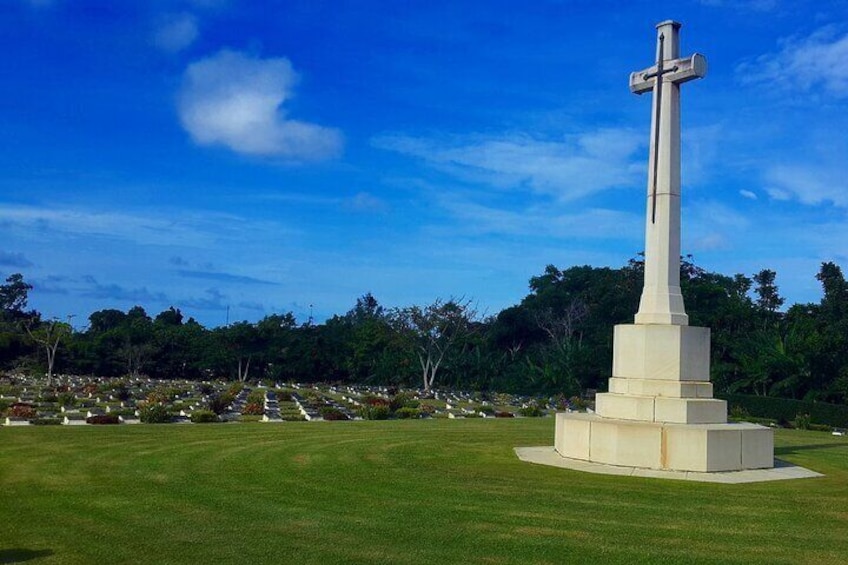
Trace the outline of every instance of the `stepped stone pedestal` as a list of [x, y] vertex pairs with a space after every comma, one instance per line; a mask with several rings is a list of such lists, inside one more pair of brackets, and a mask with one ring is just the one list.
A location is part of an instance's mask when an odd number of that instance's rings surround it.
[[712, 385], [709, 381], [710, 331], [706, 328], [672, 325], [636, 325], [616, 325], [614, 339], [613, 375], [609, 382], [609, 392], [596, 395], [596, 413], [560, 413], [556, 415], [555, 449], [563, 457], [611, 465], [682, 471], [711, 472], [769, 468], [773, 467], [773, 435], [771, 429], [749, 423], [728, 423], [726, 402], [712, 398]]

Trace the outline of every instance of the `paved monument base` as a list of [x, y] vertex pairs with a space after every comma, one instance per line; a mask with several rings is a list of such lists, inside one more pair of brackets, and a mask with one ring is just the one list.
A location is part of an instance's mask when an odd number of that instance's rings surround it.
[[558, 413], [556, 417], [555, 450], [561, 457], [600, 464], [661, 470], [692, 472], [720, 472], [769, 468], [773, 466], [773, 432], [770, 428], [748, 423], [723, 423], [685, 424], [630, 420], [603, 417], [597, 414], [575, 413]]
[[821, 477], [824, 475], [799, 466], [775, 459], [773, 468], [763, 469], [715, 472], [673, 471], [601, 464], [563, 457], [551, 446], [541, 446], [539, 447], [516, 447], [515, 452], [519, 459], [525, 462], [583, 472], [598, 474], [704, 482], [730, 484], [736, 484]]

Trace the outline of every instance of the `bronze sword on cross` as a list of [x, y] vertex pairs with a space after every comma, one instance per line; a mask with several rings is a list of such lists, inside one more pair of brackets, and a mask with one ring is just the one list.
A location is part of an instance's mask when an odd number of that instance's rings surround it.
[[[631, 73], [630, 80], [630, 91], [636, 94], [642, 94], [649, 91], [654, 91], [654, 112], [652, 144], [653, 154], [651, 166], [652, 187], [651, 192], [652, 205], [651, 216], [651, 223], [656, 223], [657, 191], [657, 185], [659, 154], [661, 131], [663, 86], [666, 81], [673, 87], [688, 81], [706, 76], [706, 59], [698, 53], [686, 58], [677, 58], [678, 46], [676, 40], [667, 45], [665, 35], [661, 30], [658, 37], [656, 63], [651, 67], [642, 71]], [[661, 28], [672, 24], [675, 31], [680, 26], [675, 22], [663, 22], [656, 27]]]

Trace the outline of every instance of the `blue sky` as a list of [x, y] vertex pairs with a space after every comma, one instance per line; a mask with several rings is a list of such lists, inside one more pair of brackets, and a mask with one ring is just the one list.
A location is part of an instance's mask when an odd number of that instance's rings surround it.
[[0, 41], [6, 56], [0, 79], [0, 274], [20, 272], [34, 285], [29, 304], [48, 317], [75, 315], [79, 327], [93, 310], [141, 305], [153, 315], [173, 305], [208, 326], [245, 319], [291, 311], [304, 322], [312, 309], [317, 320], [346, 311], [367, 291], [391, 308], [456, 296], [472, 298], [491, 315], [525, 297], [528, 279], [549, 264], [619, 267], [642, 250], [650, 97], [629, 94], [628, 75], [653, 63], [656, 22], [671, 18], [682, 22], [681, 52], [702, 52], [710, 64], [707, 78], [683, 85], [683, 250], [705, 268], [728, 274], [776, 270], [781, 291], [790, 303], [820, 299], [815, 275], [822, 260], [846, 264], [848, 228], [848, 2], [792, 0], [564, 1], [376, 1], [100, 0], [4, 0], [0, 8]]

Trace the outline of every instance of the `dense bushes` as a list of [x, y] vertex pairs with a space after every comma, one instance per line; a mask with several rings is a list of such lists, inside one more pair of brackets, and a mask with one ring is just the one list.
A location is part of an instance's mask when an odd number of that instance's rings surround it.
[[727, 400], [732, 413], [739, 408], [752, 416], [773, 419], [784, 425], [795, 421], [801, 415], [808, 415], [810, 423], [827, 425], [837, 427], [848, 427], [848, 406], [809, 401], [805, 401], [772, 397], [743, 395], [718, 395], [723, 399]]
[[210, 410], [196, 410], [191, 414], [190, 419], [192, 423], [211, 423], [219, 421], [218, 415], [214, 411]]
[[348, 420], [349, 418], [342, 412], [338, 408], [328, 406], [323, 408], [319, 411], [321, 415], [324, 420], [333, 421]]
[[142, 423], [167, 423], [171, 422], [173, 418], [169, 409], [166, 405], [160, 404], [147, 404], [139, 409], [139, 418]]

